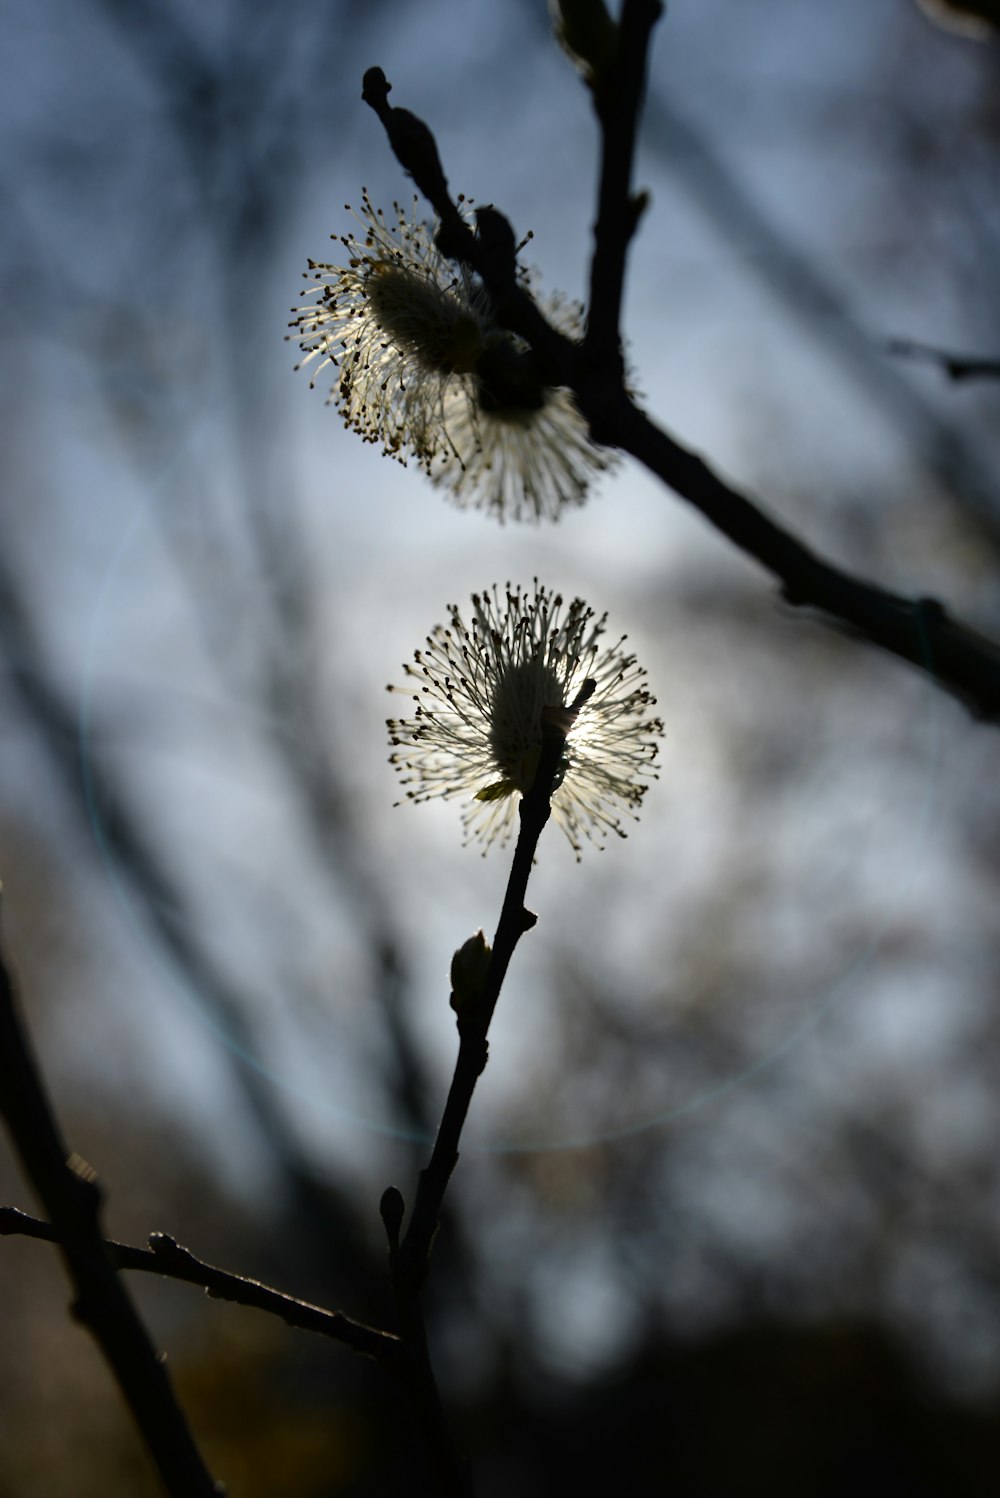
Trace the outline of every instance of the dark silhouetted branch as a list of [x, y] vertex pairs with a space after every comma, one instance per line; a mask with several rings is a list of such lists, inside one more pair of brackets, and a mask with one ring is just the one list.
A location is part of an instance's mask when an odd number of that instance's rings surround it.
[[[708, 465], [651, 421], [637, 406], [626, 389], [620, 359], [593, 361], [587, 342], [579, 346], [550, 326], [522, 285], [512, 285], [505, 270], [501, 276], [481, 241], [472, 233], [443, 187], [444, 171], [429, 200], [443, 223], [437, 239], [442, 252], [471, 266], [492, 292], [497, 320], [532, 346], [548, 383], [571, 388], [597, 442], [629, 452], [779, 581], [784, 599], [794, 606], [816, 608], [831, 624], [897, 656], [923, 672], [982, 721], [1000, 724], [1000, 646], [950, 615], [939, 601], [930, 597], [908, 598], [863, 580], [823, 559], [759, 507], [716, 475]], [[595, 229], [595, 240], [627, 246], [636, 216], [626, 178], [614, 191], [602, 182], [601, 205], [620, 222]], [[634, 0], [634, 26], [632, 87], [641, 88], [648, 34], [655, 17], [648, 0]], [[595, 265], [594, 295], [608, 307], [621, 305], [614, 283], [624, 266], [618, 251], [603, 256], [604, 272]], [[617, 149], [618, 171], [631, 169], [631, 137]], [[429, 128], [405, 111], [426, 154]], [[365, 74], [366, 98], [375, 73], [389, 91], [380, 69]], [[395, 146], [384, 107], [378, 111]], [[602, 275], [609, 277], [609, 287], [601, 289]]]
[[397, 1256], [397, 1276], [418, 1284], [425, 1276], [442, 1201], [458, 1158], [458, 1146], [473, 1092], [488, 1059], [488, 1030], [511, 957], [521, 936], [536, 924], [536, 917], [524, 907], [524, 898], [539, 838], [550, 815], [553, 783], [565, 745], [565, 730], [546, 720], [543, 712], [543, 745], [534, 781], [519, 807], [520, 831], [483, 989], [474, 1002], [458, 1010], [460, 1045], [453, 1079], [430, 1161], [421, 1176], [413, 1212]]
[[619, 444], [697, 509], [741, 550], [753, 557], [780, 582], [783, 599], [793, 606], [816, 608], [834, 624], [910, 663], [963, 703], [974, 716], [991, 723], [1000, 723], [1000, 646], [953, 617], [933, 598], [908, 598], [862, 580], [818, 556], [791, 533], [719, 478], [703, 460], [683, 448], [624, 396], [613, 422]]
[[25, 1173], [50, 1219], [74, 1293], [72, 1313], [93, 1336], [110, 1367], [167, 1492], [177, 1498], [213, 1498], [222, 1491], [207, 1471], [175, 1395], [165, 1365], [124, 1287], [100, 1229], [101, 1191], [93, 1169], [68, 1149], [62, 1137], [19, 1014], [13, 983], [0, 951], [0, 1110]]
[[415, 1202], [406, 1233], [399, 1238], [405, 1208], [400, 1193], [392, 1186], [382, 1196], [381, 1211], [389, 1242], [390, 1267], [401, 1335], [411, 1363], [411, 1385], [428, 1445], [444, 1494], [467, 1498], [472, 1491], [468, 1468], [455, 1451], [438, 1392], [426, 1340], [421, 1296], [449, 1182], [458, 1161], [460, 1139], [475, 1088], [488, 1060], [488, 1031], [509, 963], [521, 936], [535, 925], [536, 918], [523, 903], [539, 838], [550, 815], [553, 784], [565, 746], [565, 724], [547, 720], [543, 710], [541, 753], [533, 784], [519, 805], [520, 829], [502, 909], [482, 988], [456, 1003], [460, 1041], [454, 1074], [430, 1160], [420, 1176]]
[[617, 30], [617, 55], [594, 91], [595, 108], [601, 125], [602, 148], [586, 339], [584, 346], [591, 362], [612, 362], [621, 378], [623, 371], [620, 331], [621, 305], [628, 247], [637, 225], [644, 199], [631, 197], [630, 187], [637, 129], [645, 85], [648, 52], [651, 34], [664, 9], [659, 0], [625, 0]]
[[[214, 1299], [225, 1300], [277, 1316], [289, 1326], [322, 1335], [399, 1372], [401, 1343], [394, 1335], [357, 1321], [338, 1311], [330, 1311], [253, 1280], [205, 1263], [166, 1234], [153, 1234], [148, 1248], [141, 1248], [106, 1239], [104, 1249], [116, 1269], [148, 1273], [200, 1286]], [[24, 1236], [59, 1245], [60, 1236], [52, 1225], [12, 1207], [0, 1207], [0, 1236]]]

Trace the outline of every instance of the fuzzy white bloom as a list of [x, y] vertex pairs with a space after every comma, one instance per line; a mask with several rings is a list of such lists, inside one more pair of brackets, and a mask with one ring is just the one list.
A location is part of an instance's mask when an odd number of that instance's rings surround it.
[[[297, 308], [291, 325], [305, 355], [300, 365], [319, 360], [313, 379], [331, 363], [339, 371], [330, 392], [348, 427], [404, 464], [411, 458], [460, 505], [480, 507], [500, 519], [556, 519], [566, 505], [582, 503], [594, 476], [614, 462], [614, 455], [595, 446], [569, 390], [544, 385], [533, 371], [526, 345], [493, 321], [489, 295], [477, 278], [439, 253], [432, 231], [416, 218], [416, 198], [410, 215], [395, 204], [393, 222], [373, 207], [365, 191], [358, 220], [363, 234], [340, 237], [349, 259], [346, 266], [310, 261], [310, 302]], [[557, 297], [539, 300], [541, 311], [567, 336], [580, 337], [583, 310]], [[530, 275], [521, 271], [522, 284], [530, 288]]]
[[602, 643], [607, 615], [597, 616], [579, 597], [568, 604], [535, 581], [532, 591], [508, 587], [473, 595], [469, 624], [455, 605], [448, 606], [449, 625], [437, 626], [404, 669], [412, 685], [388, 689], [410, 694], [417, 707], [412, 718], [388, 721], [393, 763], [411, 800], [468, 798], [463, 820], [467, 840], [507, 842], [515, 828], [517, 802], [531, 787], [541, 750], [543, 708], [559, 714], [568, 734], [551, 802], [553, 814], [579, 857], [583, 835], [601, 847], [610, 831], [625, 836], [617, 809], [634, 816], [646, 790], [664, 724], [648, 710], [656, 704], [646, 686], [646, 673], [623, 648], [625, 636], [612, 645]]

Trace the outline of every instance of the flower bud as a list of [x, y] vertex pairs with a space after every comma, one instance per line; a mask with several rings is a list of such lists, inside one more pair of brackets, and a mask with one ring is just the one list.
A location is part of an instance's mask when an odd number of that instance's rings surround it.
[[380, 1212], [390, 1246], [393, 1250], [398, 1246], [400, 1231], [405, 1211], [404, 1200], [398, 1188], [390, 1185], [383, 1193], [380, 1202]]
[[459, 1014], [478, 998], [482, 992], [488, 971], [491, 957], [491, 949], [481, 929], [469, 939], [453, 954], [450, 972], [452, 990], [450, 996], [451, 1007]]
[[595, 91], [616, 59], [618, 43], [618, 27], [611, 18], [602, 0], [549, 0], [557, 40], [581, 72], [589, 86]]

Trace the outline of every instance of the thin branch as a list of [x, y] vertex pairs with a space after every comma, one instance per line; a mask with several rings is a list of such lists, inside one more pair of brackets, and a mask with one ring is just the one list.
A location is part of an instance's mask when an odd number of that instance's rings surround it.
[[617, 32], [617, 54], [594, 93], [595, 107], [601, 124], [602, 148], [594, 253], [591, 266], [590, 299], [585, 347], [591, 361], [622, 367], [620, 317], [627, 252], [645, 199], [630, 197], [630, 187], [638, 121], [644, 92], [648, 51], [652, 32], [663, 11], [661, 0], [625, 0]]
[[425, 1277], [442, 1202], [459, 1156], [458, 1147], [474, 1089], [488, 1059], [488, 1031], [509, 963], [520, 937], [536, 923], [536, 917], [525, 908], [524, 900], [539, 837], [550, 815], [553, 783], [565, 746], [565, 728], [547, 720], [543, 712], [541, 755], [533, 784], [519, 805], [520, 829], [483, 991], [471, 1008], [459, 1012], [460, 1045], [454, 1075], [429, 1164], [421, 1174], [413, 1213], [398, 1253], [398, 1274], [418, 1283]]
[[948, 352], [934, 346], [907, 339], [891, 339], [885, 345], [887, 353], [900, 357], [937, 364], [953, 382], [971, 381], [979, 379], [994, 380], [1000, 379], [1000, 359], [996, 358], [968, 356]]
[[[149, 1273], [203, 1287], [211, 1298], [232, 1302], [277, 1316], [289, 1326], [323, 1335], [398, 1372], [400, 1365], [400, 1338], [355, 1320], [338, 1311], [330, 1311], [253, 1280], [205, 1263], [166, 1234], [153, 1234], [146, 1249], [106, 1239], [103, 1247], [116, 1269]], [[0, 1236], [23, 1236], [59, 1245], [60, 1237], [53, 1225], [10, 1206], [0, 1208]]]
[[[897, 656], [923, 672], [983, 722], [1000, 723], [1000, 645], [950, 615], [938, 600], [925, 596], [911, 598], [890, 592], [826, 561], [744, 495], [727, 485], [705, 462], [656, 425], [636, 405], [625, 387], [619, 360], [592, 361], [586, 344], [579, 346], [551, 327], [523, 287], [512, 282], [509, 263], [500, 267], [451, 202], [432, 133], [424, 123], [404, 110], [390, 110], [385, 100], [390, 87], [379, 68], [365, 74], [365, 98], [381, 117], [399, 161], [419, 182], [428, 159], [436, 165], [428, 198], [443, 223], [437, 239], [442, 252], [471, 266], [490, 290], [499, 322], [530, 344], [549, 383], [572, 389], [595, 441], [630, 453], [778, 580], [786, 603], [819, 609], [830, 623]], [[380, 83], [379, 105], [370, 97], [373, 78]], [[415, 144], [409, 154], [398, 146], [410, 136]], [[649, 0], [632, 0], [637, 9], [648, 8]], [[491, 218], [507, 223], [494, 209]], [[611, 291], [600, 295], [614, 301]]]
[[171, 1385], [167, 1369], [123, 1285], [100, 1229], [101, 1192], [94, 1172], [64, 1143], [18, 1011], [14, 986], [0, 950], [0, 1110], [24, 1170], [55, 1229], [67, 1274], [74, 1288], [73, 1315], [90, 1331], [111, 1369], [167, 1492], [175, 1498], [213, 1498], [222, 1491], [207, 1471]]
[[515, 237], [503, 215], [491, 208], [477, 211], [477, 232], [473, 232], [451, 197], [434, 138], [428, 126], [410, 111], [387, 104], [392, 87], [381, 68], [372, 67], [364, 74], [362, 97], [381, 120], [396, 158], [432, 206], [440, 222], [436, 238], [441, 253], [474, 269], [490, 292], [495, 314], [502, 324], [520, 335], [530, 346], [547, 378], [556, 384], [572, 384], [566, 373], [579, 356], [579, 347], [549, 324], [531, 297], [516, 280]]
[[610, 420], [620, 445], [690, 503], [741, 550], [754, 558], [781, 583], [784, 600], [793, 606], [818, 608], [835, 624], [910, 663], [965, 705], [975, 718], [1000, 725], [1000, 646], [955, 618], [933, 597], [908, 598], [867, 582], [826, 561], [715, 474], [703, 460], [681, 447], [623, 395], [618, 411]]
[[402, 1339], [411, 1363], [411, 1391], [416, 1402], [424, 1437], [443, 1494], [450, 1498], [469, 1498], [472, 1492], [470, 1471], [455, 1449], [439, 1395], [428, 1348], [421, 1298], [447, 1189], [459, 1157], [459, 1143], [476, 1084], [488, 1061], [488, 1030], [513, 952], [522, 935], [536, 923], [536, 917], [525, 908], [524, 899], [539, 837], [550, 815], [553, 784], [565, 746], [565, 718], [552, 722], [543, 711], [541, 751], [533, 785], [520, 804], [520, 829], [501, 913], [482, 989], [458, 1007], [459, 1049], [453, 1077], [430, 1160], [420, 1176], [414, 1205], [405, 1237], [398, 1237], [405, 1209], [399, 1192], [391, 1186], [383, 1196], [381, 1210], [389, 1241], [391, 1277]]

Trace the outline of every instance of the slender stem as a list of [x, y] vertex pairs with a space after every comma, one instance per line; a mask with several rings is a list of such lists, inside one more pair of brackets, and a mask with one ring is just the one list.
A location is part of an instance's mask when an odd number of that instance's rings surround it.
[[629, 196], [639, 115], [644, 91], [648, 50], [652, 32], [663, 11], [661, 0], [625, 0], [617, 30], [618, 41], [617, 56], [602, 87], [595, 94], [595, 105], [601, 125], [602, 152], [590, 284], [590, 298], [585, 349], [591, 362], [606, 364], [609, 360], [620, 368], [622, 361], [619, 329], [627, 250], [637, 223], [636, 209]]
[[0, 952], [0, 1109], [26, 1174], [51, 1220], [74, 1291], [73, 1313], [93, 1335], [111, 1369], [167, 1491], [176, 1498], [212, 1498], [221, 1492], [206, 1468], [177, 1401], [164, 1363], [125, 1289], [109, 1253], [100, 1226], [101, 1193], [95, 1175], [85, 1163], [69, 1151], [61, 1135], [17, 1008], [13, 984]]
[[401, 1336], [410, 1361], [410, 1383], [425, 1443], [444, 1498], [471, 1498], [471, 1474], [455, 1448], [439, 1394], [428, 1349], [421, 1297], [446, 1191], [459, 1157], [459, 1144], [475, 1087], [488, 1059], [488, 1031], [511, 956], [521, 936], [535, 924], [536, 917], [525, 909], [524, 900], [539, 837], [550, 815], [552, 790], [572, 715], [594, 688], [588, 681], [571, 709], [543, 713], [541, 751], [534, 782], [520, 804], [520, 828], [483, 990], [459, 1011], [459, 1049], [451, 1084], [430, 1160], [420, 1176], [412, 1214], [402, 1242], [397, 1236], [403, 1204], [394, 1190], [383, 1197], [383, 1217], [389, 1234], [391, 1274]]
[[[593, 341], [606, 342], [619, 317], [624, 254], [636, 219], [622, 171], [630, 166], [650, 29], [659, 11], [659, 0], [625, 0], [619, 45], [632, 58], [631, 85], [637, 91], [628, 126], [623, 111], [613, 149], [606, 132], [591, 292], [590, 337], [580, 346], [551, 326], [524, 288], [495, 273], [494, 265], [451, 201], [443, 172], [430, 183], [426, 196], [449, 232], [445, 253], [470, 265], [491, 289], [497, 321], [529, 343], [549, 384], [571, 388], [596, 442], [628, 452], [780, 581], [786, 603], [820, 609], [830, 622], [899, 657], [926, 674], [981, 720], [1000, 725], [1000, 645], [950, 615], [936, 598], [896, 595], [824, 560], [746, 496], [731, 488], [702, 460], [653, 423], [630, 398], [617, 352], [596, 360]], [[429, 129], [405, 111], [394, 111], [405, 118], [424, 152]], [[399, 130], [389, 130], [391, 110], [377, 108], [398, 155]], [[613, 102], [599, 108], [613, 111]]]
[[399, 1250], [399, 1267], [403, 1275], [418, 1282], [424, 1278], [445, 1192], [458, 1159], [460, 1137], [478, 1078], [485, 1067], [488, 1055], [488, 1031], [512, 954], [521, 936], [535, 924], [536, 917], [525, 909], [524, 901], [538, 840], [550, 814], [553, 783], [565, 744], [565, 730], [552, 722], [543, 722], [543, 743], [534, 782], [520, 804], [520, 828], [483, 992], [469, 1013], [460, 1017], [460, 1044], [454, 1074], [430, 1160], [421, 1175], [411, 1220]]
[[631, 454], [699, 511], [740, 549], [755, 559], [781, 583], [784, 600], [795, 607], [814, 607], [857, 634], [922, 670], [984, 722], [1000, 723], [1000, 645], [951, 616], [940, 603], [930, 597], [909, 598], [879, 587], [829, 563], [720, 478], [701, 458], [682, 447], [623, 394], [615, 411], [603, 417], [616, 433], [616, 444]]
[[[225, 1300], [277, 1316], [289, 1326], [323, 1335], [379, 1362], [391, 1370], [400, 1371], [400, 1340], [395, 1335], [354, 1320], [340, 1311], [330, 1311], [249, 1278], [207, 1264], [166, 1234], [154, 1234], [147, 1249], [105, 1239], [104, 1248], [117, 1270], [144, 1272], [200, 1286], [214, 1299]], [[9, 1206], [0, 1208], [0, 1236], [23, 1236], [58, 1245], [61, 1239], [52, 1224]]]

